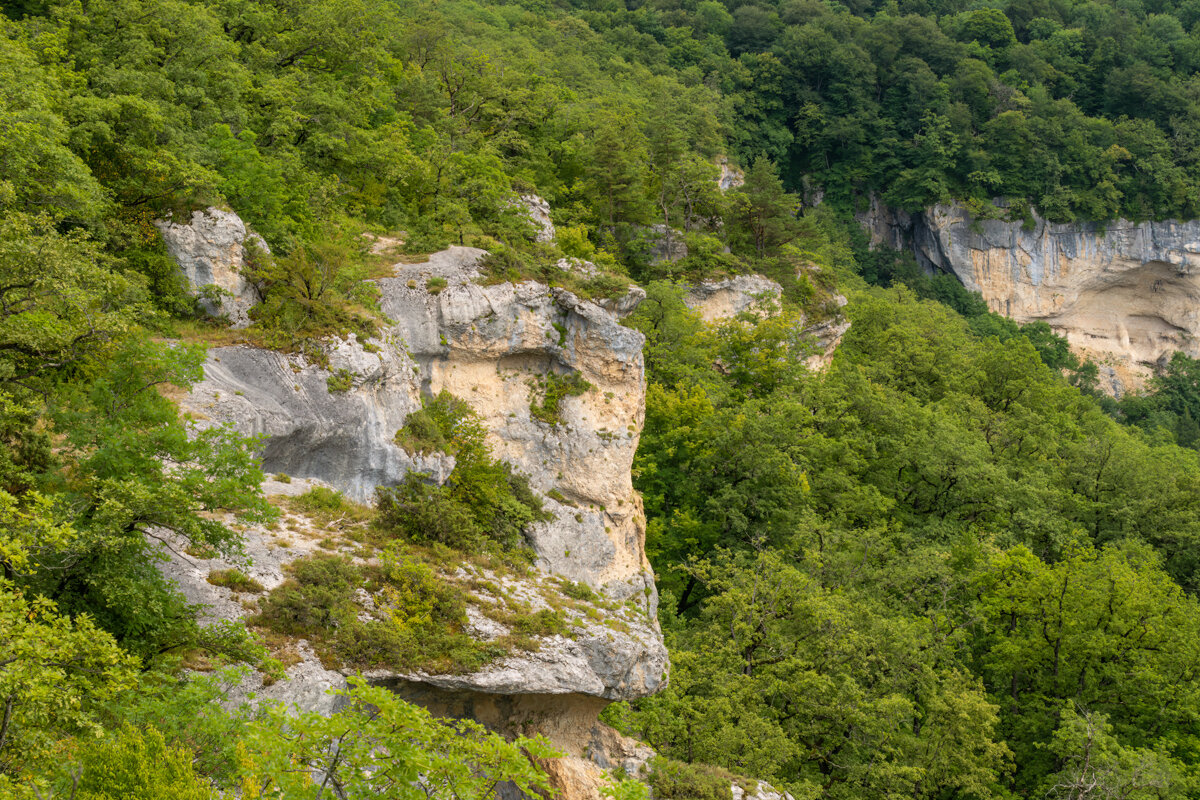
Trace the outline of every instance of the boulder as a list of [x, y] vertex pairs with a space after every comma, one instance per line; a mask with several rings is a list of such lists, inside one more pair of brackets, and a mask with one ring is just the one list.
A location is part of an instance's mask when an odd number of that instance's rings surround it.
[[243, 277], [243, 270], [246, 265], [246, 245], [248, 240], [269, 253], [265, 240], [255, 234], [249, 233], [241, 219], [232, 212], [215, 208], [193, 211], [190, 222], [162, 220], [155, 223], [162, 234], [169, 254], [179, 267], [187, 281], [191, 292], [202, 295], [201, 304], [208, 314], [227, 317], [234, 328], [242, 328], [251, 324], [247, 312], [259, 299], [257, 292]]

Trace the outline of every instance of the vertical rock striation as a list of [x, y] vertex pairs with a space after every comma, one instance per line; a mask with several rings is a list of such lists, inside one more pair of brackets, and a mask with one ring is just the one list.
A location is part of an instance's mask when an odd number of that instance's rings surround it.
[[955, 274], [969, 290], [981, 292], [990, 309], [1022, 323], [1043, 319], [1079, 350], [1108, 357], [1116, 368], [1143, 374], [1176, 350], [1200, 356], [1200, 221], [1129, 222], [1053, 224], [1034, 215], [1032, 225], [991, 219], [975, 219], [959, 205], [938, 205], [914, 215], [890, 209], [873, 199], [869, 210], [858, 217], [876, 244], [911, 248], [923, 267]]

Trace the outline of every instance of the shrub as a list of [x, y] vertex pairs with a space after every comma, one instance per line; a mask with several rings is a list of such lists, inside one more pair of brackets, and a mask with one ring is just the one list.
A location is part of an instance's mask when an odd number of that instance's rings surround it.
[[[555, 426], [560, 423], [560, 404], [562, 399], [568, 396], [579, 396], [594, 387], [577, 372], [572, 372], [566, 375], [549, 372], [535, 385], [530, 407], [531, 414], [534, 418]], [[537, 397], [539, 389], [541, 393], [540, 402]]]
[[445, 452], [455, 456], [455, 468], [444, 485], [432, 485], [422, 476], [411, 472], [399, 486], [377, 488], [376, 499], [380, 526], [417, 542], [435, 542], [459, 549], [479, 548], [495, 542], [505, 549], [521, 545], [526, 528], [535, 521], [548, 518], [539, 499], [530, 488], [526, 478], [514, 472], [510, 465], [492, 458], [483, 425], [468, 404], [444, 391], [408, 418], [395, 439], [411, 453]]
[[394, 442], [411, 455], [427, 455], [437, 452], [446, 452], [449, 445], [433, 416], [425, 409], [420, 409], [409, 414], [403, 427], [397, 432]]
[[259, 614], [254, 618], [254, 623], [284, 634], [304, 636], [322, 634], [334, 628], [338, 612], [366, 581], [362, 569], [343, 557], [332, 555], [316, 555], [297, 560], [287, 567], [292, 576], [263, 600]]
[[260, 593], [266, 590], [261, 583], [235, 568], [224, 570], [216, 570], [209, 573], [206, 580], [210, 584], [230, 589], [235, 592]]
[[563, 594], [576, 600], [588, 602], [593, 602], [601, 598], [596, 593], [588, 584], [580, 582], [568, 581], [562, 587]]
[[350, 504], [339, 491], [327, 487], [315, 486], [308, 491], [296, 497], [294, 502], [300, 510], [311, 512], [337, 512], [347, 510]]
[[345, 368], [342, 368], [327, 377], [327, 388], [330, 393], [343, 393], [349, 391], [352, 387], [355, 373]]
[[653, 796], [658, 800], [732, 800], [732, 788], [733, 776], [721, 769], [701, 764], [690, 764], [661, 757], [656, 757], [650, 761], [651, 769], [648, 780]]
[[252, 309], [250, 315], [270, 346], [285, 349], [303, 349], [307, 343], [329, 336], [353, 333], [362, 341], [378, 332], [377, 289], [365, 279], [368, 274], [362, 255], [340, 241], [326, 240], [301, 246], [284, 256], [277, 258], [248, 242], [244, 277], [258, 289], [263, 301]]
[[438, 294], [448, 286], [448, 282], [446, 278], [439, 276], [433, 276], [428, 279], [426, 283], [426, 289], [432, 294]]
[[411, 454], [427, 455], [434, 452], [443, 452], [449, 455], [457, 455], [461, 447], [466, 446], [477, 449], [483, 447], [486, 434], [481, 423], [469, 404], [446, 391], [442, 391], [435, 398], [425, 401], [422, 408], [409, 414], [403, 427], [396, 433], [395, 442]]
[[469, 549], [483, 544], [486, 540], [486, 533], [478, 523], [471, 509], [464, 503], [456, 499], [449, 487], [428, 484], [420, 474], [409, 473], [401, 485], [390, 487], [378, 487], [376, 495], [377, 508], [380, 513], [380, 525], [399, 533], [409, 540], [419, 542], [436, 542], [458, 549]]
[[[313, 641], [323, 656], [347, 665], [366, 667], [380, 665], [404, 669], [431, 669], [441, 671], [477, 670], [505, 651], [502, 646], [477, 642], [464, 632], [466, 598], [458, 587], [439, 578], [430, 567], [392, 549], [381, 556], [379, 566], [358, 565], [343, 556], [319, 555], [303, 558], [290, 565], [291, 578], [263, 600], [261, 612], [253, 619], [253, 623], [285, 635], [303, 636]], [[372, 596], [370, 608], [360, 602], [362, 589]]]
[[[127, 725], [113, 734], [84, 746], [78, 758], [79, 771], [78, 785], [71, 795], [79, 800], [207, 800], [210, 796], [209, 786], [194, 771], [191, 755], [181, 748], [168, 746], [162, 734], [154, 726], [139, 730]], [[62, 787], [64, 796], [70, 788], [68, 784]]]
[[568, 256], [590, 261], [595, 257], [596, 249], [588, 235], [588, 228], [584, 225], [576, 225], [574, 226], [561, 226], [556, 229], [556, 240], [563, 252]]

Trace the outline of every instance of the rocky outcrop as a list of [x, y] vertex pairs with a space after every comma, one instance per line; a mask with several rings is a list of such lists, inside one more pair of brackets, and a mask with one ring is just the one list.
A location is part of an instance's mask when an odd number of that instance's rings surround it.
[[[569, 633], [540, 637], [536, 649], [515, 651], [475, 673], [451, 674], [407, 673], [393, 669], [376, 669], [363, 674], [373, 682], [384, 684], [421, 684], [431, 691], [472, 692], [494, 695], [581, 695], [606, 701], [642, 697], [659, 690], [666, 676], [666, 658], [656, 622], [645, 607], [598, 596], [586, 603], [565, 601], [561, 582], [551, 576], [498, 574], [467, 563], [443, 579], [460, 587], [468, 599], [468, 630], [477, 640], [492, 641], [511, 633], [503, 624], [486, 616], [497, 595], [522, 604], [532, 614], [559, 608]], [[330, 546], [329, 532], [304, 514], [285, 510], [284, 525], [276, 528], [252, 527], [243, 532], [247, 558], [236, 561], [190, 556], [175, 549], [166, 551], [163, 572], [180, 587], [188, 601], [205, 607], [200, 620], [206, 624], [248, 616], [245, 594], [207, 581], [212, 572], [238, 567], [268, 592], [285, 582], [287, 564], [306, 556], [325, 553]], [[326, 689], [345, 687], [345, 677], [355, 672], [322, 664], [305, 641], [291, 646], [297, 663], [290, 668], [289, 680], [266, 686], [252, 678], [231, 698], [235, 701], [249, 696], [249, 691], [309, 710], [330, 711]], [[265, 489], [269, 495], [296, 494], [324, 483], [289, 476], [288, 483], [268, 480]]]
[[[551, 643], [525, 661], [500, 664], [475, 676], [423, 676], [422, 680], [441, 688], [506, 693], [581, 693], [611, 699], [641, 696], [655, 691], [665, 678], [665, 652], [655, 624], [656, 599], [652, 574], [644, 553], [644, 514], [629, 475], [644, 413], [643, 336], [618, 324], [615, 314], [568, 292], [533, 283], [480, 286], [476, 264], [484, 251], [452, 247], [420, 265], [397, 265], [394, 277], [380, 280], [382, 310], [393, 322], [375, 342], [344, 341], [331, 348], [324, 367], [301, 356], [242, 346], [211, 349], [204, 379], [182, 403], [203, 425], [228, 424], [247, 435], [261, 436], [264, 470], [327, 483], [359, 501], [370, 501], [376, 485], [397, 483], [413, 469], [443, 480], [454, 467], [450, 456], [412, 457], [392, 439], [424, 398], [446, 390], [469, 401], [486, 423], [495, 453], [525, 473], [555, 518], [535, 526], [530, 540], [541, 570], [600, 589], [616, 600], [632, 602], [642, 613], [641, 629], [624, 638], [607, 629]], [[581, 395], [563, 397], [556, 422], [537, 420], [530, 410], [547, 375], [577, 372], [591, 387]], [[349, 389], [331, 391], [331, 376], [349, 377]], [[425, 287], [434, 276], [446, 281], [446, 287], [434, 294]]]
[[[438, 675], [377, 668], [363, 673], [365, 678], [439, 714], [476, 720], [503, 734], [542, 733], [567, 756], [543, 764], [566, 800], [599, 800], [598, 789], [609, 781], [604, 771], [620, 766], [632, 775], [653, 754], [650, 749], [624, 737], [598, 721], [599, 711], [611, 700], [644, 696], [660, 687], [667, 667], [657, 625], [642, 607], [601, 597], [581, 600], [563, 595], [564, 584], [552, 576], [497, 574], [468, 563], [440, 578], [457, 586], [467, 599], [467, 631], [480, 640], [491, 641], [510, 633], [503, 623], [488, 617], [499, 605], [524, 604], [531, 614], [554, 607], [562, 616], [566, 633], [537, 637], [532, 647], [512, 651], [476, 673]], [[331, 530], [277, 496], [302, 494], [321, 482], [289, 477], [285, 480], [268, 480], [263, 489], [284, 508], [280, 525], [250, 527], [243, 532], [247, 558], [233, 561], [185, 554], [167, 532], [157, 532], [158, 540], [167, 543], [161, 568], [191, 602], [204, 606], [200, 622], [210, 624], [250, 616], [258, 596], [208, 582], [213, 573], [238, 567], [268, 592], [285, 582], [287, 565], [300, 558], [335, 549], [353, 558], [355, 549], [346, 539], [331, 544]], [[346, 688], [356, 670], [322, 662], [307, 640], [273, 641], [274, 655], [287, 665], [283, 679], [271, 681], [254, 672], [227, 687], [225, 704], [231, 707], [274, 700], [301, 710], [329, 714], [337, 712], [345, 700], [332, 692]], [[374, 611], [374, 600], [363, 592], [363, 613]]]
[[1053, 224], [1033, 215], [1032, 225], [993, 219], [974, 219], [966, 209], [956, 205], [939, 205], [915, 215], [888, 209], [876, 200], [861, 218], [874, 243], [911, 248], [923, 266], [955, 274], [968, 289], [980, 292], [992, 310], [1022, 322], [1044, 320], [1066, 337], [1076, 349], [1113, 357], [1117, 363], [1143, 373], [1178, 349], [1196, 357], [1200, 352], [1200, 221], [1130, 222]]
[[766, 313], [771, 307], [777, 307], [782, 295], [782, 288], [779, 283], [760, 275], [743, 275], [724, 279], [704, 281], [690, 287], [684, 298], [685, 305], [697, 312], [707, 323], [733, 317], [745, 311], [755, 311]]
[[234, 327], [241, 328], [249, 325], [248, 311], [258, 300], [257, 291], [243, 277], [247, 241], [251, 241], [264, 250], [269, 250], [261, 237], [248, 232], [242, 220], [232, 212], [213, 208], [193, 212], [189, 222], [176, 222], [169, 219], [155, 222], [161, 232], [169, 254], [179, 267], [192, 292], [200, 296], [200, 303], [207, 313], [228, 318]]
[[735, 189], [743, 185], [745, 181], [744, 174], [742, 170], [732, 165], [727, 156], [719, 156], [716, 162], [719, 170], [718, 183], [718, 187], [721, 192], [726, 192], [730, 190]]
[[[744, 312], [750, 312], [764, 317], [777, 312], [781, 307], [782, 287], [775, 281], [760, 275], [744, 275], [725, 279], [704, 281], [689, 288], [683, 299], [685, 304], [707, 322], [713, 323], [732, 318]], [[847, 304], [847, 299], [839, 294], [828, 294], [824, 299], [824, 310], [818, 315], [818, 321], [806, 323], [803, 331], [813, 344], [812, 355], [806, 359], [807, 366], [814, 370], [824, 369], [830, 362], [845, 333], [850, 329], [850, 322], [840, 310]]]
[[556, 235], [555, 227], [551, 218], [551, 208], [546, 200], [537, 195], [528, 194], [519, 196], [517, 205], [523, 210], [526, 216], [533, 225], [535, 230], [535, 241], [540, 242], [548, 242], [554, 239]]
[[[639, 498], [633, 489], [630, 472], [644, 413], [643, 335], [620, 325], [613, 312], [564, 290], [533, 283], [479, 285], [476, 265], [482, 250], [457, 247], [433, 255], [427, 263], [396, 265], [395, 277], [380, 279], [381, 309], [393, 322], [375, 342], [342, 341], [329, 351], [327, 367], [301, 356], [242, 346], [211, 349], [204, 379], [183, 402], [205, 424], [229, 424], [244, 434], [263, 436], [263, 469], [324, 481], [360, 501], [369, 501], [377, 485], [398, 483], [412, 469], [443, 478], [454, 465], [449, 457], [413, 457], [392, 441], [395, 433], [425, 398], [445, 390], [470, 402], [486, 423], [495, 453], [525, 473], [558, 519], [538, 526], [532, 543], [544, 569], [624, 597], [653, 595], [653, 581], [643, 550], [644, 522]], [[531, 409], [547, 376], [577, 372], [591, 386], [583, 395], [563, 397], [555, 424], [535, 418]], [[343, 392], [330, 391], [330, 377], [347, 376], [351, 385]], [[433, 294], [425, 286], [433, 276], [446, 281], [447, 287]]]
[[[663, 686], [667, 673], [667, 655], [657, 623], [657, 594], [644, 550], [645, 518], [630, 472], [644, 417], [643, 335], [620, 325], [617, 314], [630, 311], [645, 294], [638, 289], [602, 305], [538, 283], [484, 285], [478, 266], [482, 250], [457, 247], [433, 255], [427, 263], [395, 265], [393, 276], [379, 280], [381, 312], [389, 319], [378, 338], [363, 342], [351, 337], [328, 348], [327, 363], [247, 346], [213, 348], [206, 365], [206, 378], [181, 402], [200, 425], [228, 424], [245, 434], [260, 435], [264, 470], [288, 475], [287, 482], [269, 481], [268, 492], [295, 494], [312, 485], [329, 485], [360, 501], [368, 501], [376, 485], [397, 483], [413, 469], [443, 480], [455, 466], [450, 456], [414, 457], [394, 443], [394, 434], [423, 400], [445, 390], [468, 401], [484, 420], [494, 453], [525, 473], [555, 519], [535, 525], [530, 538], [538, 570], [530, 576], [484, 573], [468, 562], [442, 576], [469, 593], [466, 632], [483, 642], [507, 635], [504, 623], [487, 615], [497, 595], [526, 605], [532, 614], [551, 607], [566, 615], [567, 632], [539, 637], [533, 647], [512, 651], [473, 673], [429, 674], [377, 668], [366, 677], [430, 708], [480, 720], [499, 731], [544, 732], [568, 757], [546, 765], [566, 799], [598, 800], [605, 769], [646, 759], [648, 751], [598, 722], [597, 713], [608, 702], [647, 696]], [[319, 661], [306, 642], [292, 642], [287, 678], [268, 686], [252, 675], [233, 695], [268, 697], [326, 713], [334, 710], [324, 689], [346, 685], [342, 669]], [[249, 561], [239, 566], [269, 590], [284, 580], [284, 565], [329, 541], [305, 520], [289, 516], [281, 531], [252, 528], [246, 534]], [[245, 600], [205, 578], [228, 563], [171, 552], [164, 569], [194, 602], [208, 604], [211, 621], [247, 615]], [[551, 376], [574, 374], [588, 382], [586, 392], [561, 398], [556, 420], [542, 419], [532, 413]], [[592, 600], [559, 603], [571, 581], [600, 590]]]

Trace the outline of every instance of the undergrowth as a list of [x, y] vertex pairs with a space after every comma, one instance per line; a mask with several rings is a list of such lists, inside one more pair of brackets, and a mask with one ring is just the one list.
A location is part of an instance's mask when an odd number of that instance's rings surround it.
[[325, 664], [358, 668], [377, 666], [451, 674], [477, 671], [495, 659], [518, 650], [537, 650], [539, 637], [568, 632], [562, 612], [545, 610], [534, 613], [523, 607], [489, 609], [488, 615], [509, 626], [511, 634], [484, 643], [466, 633], [466, 605], [476, 599], [462, 586], [441, 576], [416, 553], [394, 546], [382, 553], [375, 564], [361, 564], [341, 555], [312, 555], [287, 565], [288, 579], [265, 598], [251, 623], [274, 633], [309, 639]]

